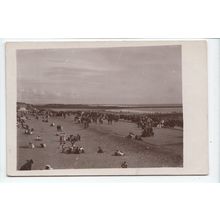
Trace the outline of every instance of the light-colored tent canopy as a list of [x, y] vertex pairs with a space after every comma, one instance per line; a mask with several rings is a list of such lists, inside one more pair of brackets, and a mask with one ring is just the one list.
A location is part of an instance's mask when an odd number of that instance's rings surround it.
[[26, 111], [24, 112], [28, 111], [25, 107], [22, 107], [17, 110], [19, 111]]

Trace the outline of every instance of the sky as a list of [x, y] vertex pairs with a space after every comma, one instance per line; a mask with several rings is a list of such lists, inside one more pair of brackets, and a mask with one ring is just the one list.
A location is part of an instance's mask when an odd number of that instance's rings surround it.
[[177, 45], [169, 46], [155, 46], [135, 47], [89, 48], [55, 49], [33, 49], [17, 50], [17, 100], [23, 102], [34, 104], [50, 104], [54, 103], [61, 104], [182, 104], [181, 59], [181, 46]]

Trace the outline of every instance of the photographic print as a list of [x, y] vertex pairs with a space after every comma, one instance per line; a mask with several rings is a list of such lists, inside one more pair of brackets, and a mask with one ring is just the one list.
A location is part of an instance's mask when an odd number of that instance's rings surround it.
[[15, 173], [24, 175], [32, 172], [49, 174], [64, 171], [63, 174], [74, 174], [74, 170], [80, 175], [81, 170], [83, 174], [121, 175], [138, 174], [139, 169], [141, 175], [148, 174], [146, 170], [154, 170], [167, 169], [175, 170], [184, 169], [184, 137], [185, 131], [183, 104], [183, 82], [182, 43], [175, 42], [171, 44], [153, 45], [137, 45], [127, 44], [111, 45], [90, 43], [93, 46], [55, 47], [17, 48], [14, 54], [16, 62], [14, 66], [16, 74], [16, 130], [15, 160], [13, 164]]

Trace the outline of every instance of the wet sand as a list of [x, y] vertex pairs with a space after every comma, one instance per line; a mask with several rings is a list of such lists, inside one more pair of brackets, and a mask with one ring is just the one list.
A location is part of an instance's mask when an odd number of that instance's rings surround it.
[[[32, 118], [26, 122], [32, 128], [34, 128], [34, 135], [25, 135], [23, 129], [19, 128], [17, 130], [17, 138], [18, 160], [17, 164], [18, 170], [26, 160], [31, 159], [35, 162], [32, 167], [33, 170], [39, 170], [44, 169], [45, 165], [49, 164], [53, 169], [94, 168], [120, 168], [123, 161], [127, 162], [129, 168], [165, 167], [183, 167], [183, 131], [178, 129], [158, 128], [154, 128], [155, 136], [143, 138], [143, 141], [131, 140], [125, 137], [130, 132], [141, 135], [141, 129], [137, 128], [136, 124], [125, 121], [114, 122], [109, 126], [105, 120], [103, 125], [91, 123], [89, 129], [84, 129], [82, 125], [73, 122], [73, 117], [70, 116], [65, 119], [58, 117], [54, 118], [50, 118], [48, 123]], [[67, 135], [72, 134], [81, 134], [81, 141], [76, 144], [85, 148], [85, 154], [69, 154], [61, 153], [59, 147], [59, 137], [55, 135], [57, 134], [56, 127], [50, 127], [51, 122], [62, 125]], [[31, 149], [26, 147], [30, 141], [35, 144], [46, 143], [47, 147], [45, 149], [37, 148]], [[125, 156], [112, 156], [116, 149], [119, 149], [125, 153]], [[98, 146], [101, 146], [105, 153], [99, 154], [97, 152]], [[39, 142], [34, 140], [37, 135], [42, 136], [42, 142]]]

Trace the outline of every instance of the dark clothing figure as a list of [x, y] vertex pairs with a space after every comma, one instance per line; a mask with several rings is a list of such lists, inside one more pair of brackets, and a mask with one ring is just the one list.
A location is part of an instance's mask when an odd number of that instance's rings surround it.
[[98, 149], [97, 153], [104, 153], [103, 149], [100, 147], [98, 147]]
[[124, 161], [121, 165], [122, 168], [127, 168], [128, 166], [126, 161]]
[[32, 168], [33, 160], [31, 159], [32, 160], [27, 160], [27, 162], [23, 165], [21, 166], [20, 170], [31, 170]]

